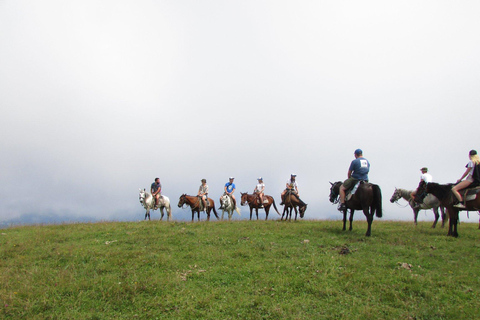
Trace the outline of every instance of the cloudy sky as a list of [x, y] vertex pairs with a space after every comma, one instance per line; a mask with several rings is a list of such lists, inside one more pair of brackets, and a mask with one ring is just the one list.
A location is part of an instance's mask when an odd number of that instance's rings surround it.
[[[144, 212], [138, 201], [138, 188], [148, 188], [155, 177], [160, 176], [164, 192], [172, 201], [174, 218], [189, 217], [189, 212], [175, 206], [181, 193], [196, 194], [201, 178], [207, 178], [212, 198], [217, 201], [229, 176], [236, 177], [237, 192], [252, 192], [259, 176], [264, 178], [267, 193], [274, 196], [278, 204], [288, 176], [296, 172], [302, 198], [309, 204], [306, 219], [340, 219], [335, 207], [328, 202], [329, 181], [345, 180], [354, 149], [361, 148], [371, 163], [370, 180], [382, 188], [384, 200], [384, 219], [412, 220], [411, 210], [388, 202], [395, 187], [412, 189], [418, 184], [421, 166], [428, 166], [436, 182], [454, 182], [463, 174], [470, 149], [480, 149], [478, 122], [480, 114], [480, 1], [222, 1], [218, 0], [194, 1], [44, 1], [0, 0], [0, 224], [15, 221], [45, 222], [55, 217], [66, 220], [142, 220]], [[432, 220], [433, 213], [422, 211], [421, 220]], [[478, 215], [471, 212], [469, 221], [477, 221]], [[242, 218], [247, 217], [247, 209], [242, 208]]]

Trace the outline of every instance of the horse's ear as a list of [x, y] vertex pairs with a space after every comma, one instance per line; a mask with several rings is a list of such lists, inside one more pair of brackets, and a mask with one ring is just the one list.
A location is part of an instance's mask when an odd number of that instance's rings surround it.
[[333, 186], [334, 184], [332, 182], [328, 182]]

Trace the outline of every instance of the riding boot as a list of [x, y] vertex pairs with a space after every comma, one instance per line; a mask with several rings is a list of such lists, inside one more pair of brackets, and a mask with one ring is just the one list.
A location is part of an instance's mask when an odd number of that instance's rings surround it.
[[280, 205], [284, 205], [284, 196], [281, 197], [282, 200], [280, 204]]

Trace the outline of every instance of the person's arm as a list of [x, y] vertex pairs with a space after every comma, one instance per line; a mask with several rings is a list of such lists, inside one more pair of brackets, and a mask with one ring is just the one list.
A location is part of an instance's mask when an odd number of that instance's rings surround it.
[[353, 172], [352, 170], [349, 170], [347, 174], [347, 178], [350, 178]]
[[461, 182], [470, 172], [473, 168], [472, 167], [468, 167], [462, 176], [458, 181], [457, 179], [457, 183]]

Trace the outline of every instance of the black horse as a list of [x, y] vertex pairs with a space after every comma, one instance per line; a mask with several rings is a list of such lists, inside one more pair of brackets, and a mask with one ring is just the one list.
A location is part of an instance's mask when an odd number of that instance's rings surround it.
[[[375, 214], [380, 219], [382, 216], [382, 199], [381, 190], [378, 185], [366, 182], [361, 182], [353, 196], [345, 202], [346, 208], [343, 212], [343, 230], [346, 230], [346, 222], [347, 210], [351, 209], [350, 220], [350, 231], [352, 230], [352, 226], [354, 210], [363, 210], [364, 214], [366, 217], [368, 225], [366, 236], [371, 236], [371, 226]], [[338, 203], [339, 189], [343, 182], [339, 181], [331, 184], [330, 193], [330, 202], [334, 203]]]
[[[449, 216], [449, 228], [447, 236], [459, 237], [458, 236], [457, 226], [459, 218], [459, 213], [460, 209], [453, 206], [457, 201], [452, 192], [452, 188], [455, 184], [446, 184], [442, 185], [437, 183], [430, 182], [428, 184], [421, 180], [417, 189], [416, 197], [416, 201], [421, 203], [428, 193], [432, 194], [439, 199], [440, 203], [446, 208]], [[466, 208], [461, 210], [474, 211], [478, 211], [480, 208], [480, 197], [477, 196], [474, 200], [466, 201]], [[463, 189], [461, 192], [462, 193], [466, 192]], [[462, 195], [465, 197], [465, 194]]]

